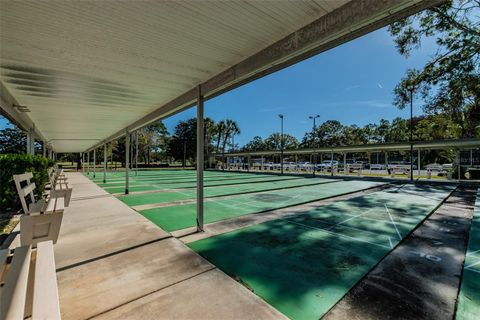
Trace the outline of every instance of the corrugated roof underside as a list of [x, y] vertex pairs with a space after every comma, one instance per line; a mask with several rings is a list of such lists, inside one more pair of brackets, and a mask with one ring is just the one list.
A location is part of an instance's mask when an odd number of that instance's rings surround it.
[[344, 4], [348, 0], [316, 1], [136, 1], [119, 2], [111, 1], [51, 1], [33, 2], [1, 1], [0, 6], [0, 34], [1, 80], [21, 104], [31, 108], [30, 117], [58, 152], [78, 151], [91, 146], [92, 140], [101, 140], [118, 130], [195, 86]]

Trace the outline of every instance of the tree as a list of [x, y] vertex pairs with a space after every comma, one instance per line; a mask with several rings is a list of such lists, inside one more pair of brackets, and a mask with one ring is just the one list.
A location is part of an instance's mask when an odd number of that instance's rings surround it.
[[[196, 142], [197, 118], [192, 118], [184, 121], [179, 121], [174, 130], [173, 136], [169, 140], [167, 146], [166, 154], [176, 159], [182, 159], [182, 164], [186, 166], [186, 160], [192, 161], [196, 156]], [[205, 148], [207, 156], [213, 148], [211, 142], [214, 135], [216, 126], [213, 120], [209, 118], [204, 119]]]
[[0, 130], [0, 153], [26, 153], [26, 134], [22, 131], [15, 127], [11, 128], [7, 128]]
[[[280, 133], [274, 133], [267, 137], [264, 142], [266, 150], [280, 150], [282, 138]], [[294, 137], [288, 134], [283, 134], [284, 150], [294, 149], [298, 148], [299, 144], [299, 141]]]
[[[152, 152], [158, 154], [166, 148], [167, 139], [168, 135], [168, 131], [162, 121], [158, 121], [138, 130], [139, 150], [139, 155], [145, 163], [149, 164], [151, 160], [152, 156], [151, 157]], [[131, 142], [134, 143], [134, 141]]]
[[[480, 0], [455, 0], [427, 10], [392, 24], [389, 28], [401, 55], [408, 57], [413, 50], [418, 49], [426, 38], [434, 38], [438, 47], [437, 51], [420, 70], [410, 69], [394, 90], [395, 96], [395, 104], [400, 108], [406, 107], [410, 100], [410, 91], [413, 90], [425, 100], [424, 111], [428, 114], [442, 114], [446, 115], [461, 128], [461, 137], [471, 137], [478, 133], [477, 129], [480, 111], [480, 20], [477, 15], [480, 10]], [[467, 116], [472, 112], [477, 116], [472, 118]]]
[[242, 151], [258, 151], [267, 150], [266, 145], [262, 138], [260, 136], [256, 136], [242, 148]]
[[398, 117], [393, 120], [389, 131], [385, 137], [385, 142], [389, 143], [400, 142], [405, 142], [409, 140], [409, 128], [407, 120]]
[[234, 135], [240, 134], [241, 132], [237, 123], [231, 119], [227, 119], [226, 121], [225, 119], [225, 129], [223, 135], [223, 137], [222, 152], [225, 153], [226, 145], [230, 138]]

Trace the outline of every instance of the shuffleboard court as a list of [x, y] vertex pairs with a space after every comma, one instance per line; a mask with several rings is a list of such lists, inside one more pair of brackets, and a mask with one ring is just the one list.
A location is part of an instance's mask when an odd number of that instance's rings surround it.
[[[187, 175], [163, 176], [155, 175], [157, 176], [143, 176], [145, 175], [133, 176], [133, 175], [129, 177], [129, 182], [132, 183], [149, 182], [164, 183], [187, 182], [196, 182], [196, 175]], [[236, 179], [248, 179], [257, 178], [261, 176], [267, 176], [267, 175], [243, 174], [245, 175], [237, 174], [206, 174], [204, 178], [205, 181], [224, 180], [235, 178]], [[97, 184], [103, 187], [113, 186], [117, 185], [121, 185], [125, 183], [125, 177], [122, 178], [109, 180], [105, 183], [102, 181], [96, 181]], [[276, 175], [268, 175], [270, 176], [278, 176]]]
[[438, 207], [445, 198], [454, 190], [454, 186], [438, 186], [432, 187], [407, 185], [402, 187], [395, 187], [327, 205], [281, 219], [266, 222], [191, 243], [189, 246], [222, 270], [236, 279], [277, 309], [292, 319], [319, 319], [386, 255], [423, 220]]
[[471, 320], [478, 319], [480, 315], [480, 192], [477, 192], [477, 198], [473, 215], [469, 238], [468, 247], [465, 260], [464, 265], [461, 287], [457, 302], [456, 320]]
[[[240, 184], [258, 183], [270, 181], [280, 181], [298, 179], [302, 177], [288, 176], [281, 176], [260, 175], [248, 178], [244, 177], [237, 178], [235, 177], [218, 180], [212, 180], [204, 179], [204, 187], [214, 186], [218, 186]], [[154, 181], [142, 181], [129, 184], [129, 190], [131, 193], [135, 192], [139, 192], [157, 190], [185, 189], [190, 188], [196, 188], [196, 179], [188, 182], [177, 181], [166, 183], [158, 183]], [[123, 186], [112, 186], [102, 187], [108, 192], [114, 194], [122, 193], [125, 187]]]
[[[204, 206], [204, 219], [205, 223], [209, 223], [244, 215], [263, 212], [275, 209], [287, 207], [323, 199], [374, 187], [379, 186], [386, 183], [381, 182], [361, 181], [338, 181], [338, 182], [316, 185], [258, 193], [233, 196], [219, 199], [206, 200]], [[196, 225], [196, 204], [186, 204], [174, 206], [138, 211], [144, 216], [163, 229], [167, 231], [174, 231], [190, 227]]]
[[[238, 184], [213, 187], [206, 187], [204, 190], [204, 197], [215, 197], [240, 194], [257, 192], [289, 188], [306, 186], [326, 183], [337, 182], [338, 180], [318, 178], [305, 178], [301, 179], [284, 180], [276, 181], [272, 181], [248, 184]], [[157, 192], [142, 194], [138, 194], [118, 196], [119, 199], [130, 206], [137, 206], [149, 204], [158, 204], [176, 201], [194, 199], [196, 198], [196, 189], [181, 190], [177, 189], [173, 189], [169, 192]]]

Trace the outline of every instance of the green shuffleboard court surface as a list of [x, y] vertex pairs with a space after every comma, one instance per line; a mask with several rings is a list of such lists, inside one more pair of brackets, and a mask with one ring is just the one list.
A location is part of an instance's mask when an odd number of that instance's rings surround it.
[[468, 247], [465, 260], [462, 281], [459, 295], [457, 301], [457, 305], [456, 320], [469, 320], [480, 319], [480, 192], [477, 192], [477, 198], [475, 206], [469, 238]]
[[[258, 193], [239, 195], [219, 199], [213, 198], [205, 201], [204, 206], [204, 222], [209, 223], [236, 217], [300, 204], [352, 192], [385, 184], [382, 182], [358, 181], [339, 181], [330, 183]], [[180, 205], [150, 209], [140, 211], [141, 214], [166, 231], [173, 231], [191, 227], [196, 225], [196, 204]]]
[[[306, 212], [259, 224], [191, 243], [190, 247], [229, 275], [240, 278], [243, 283], [271, 305], [292, 319], [319, 319], [344, 296], [347, 292], [424, 219], [438, 207], [454, 188], [454, 186], [438, 186], [432, 187], [407, 185], [402, 187], [392, 187], [385, 190], [319, 207]], [[318, 186], [332, 188], [332, 184]]]
[[[272, 190], [284, 188], [300, 187], [305, 186], [326, 183], [335, 182], [339, 180], [316, 178], [301, 178], [299, 179], [295, 179], [263, 182], [248, 184], [239, 184], [211, 187], [206, 187], [204, 190], [204, 197], [210, 197], [223, 196]], [[148, 204], [163, 203], [182, 200], [195, 199], [196, 197], [196, 189], [180, 190], [174, 189], [168, 192], [157, 192], [142, 194], [136, 194], [120, 196], [118, 198], [129, 206], [135, 206]]]
[[[196, 182], [196, 175], [188, 175], [162, 176], [150, 176], [143, 175], [137, 176], [131, 175], [133, 176], [129, 176], [129, 183], [135, 183], [139, 184], [152, 182], [160, 184], [165, 184], [179, 182]], [[236, 179], [251, 179], [261, 177], [265, 177], [265, 175], [259, 176], [261, 175], [249, 174], [242, 175], [234, 174], [206, 174], [204, 178], [205, 181], [224, 180], [235, 178]], [[125, 181], [125, 177], [118, 179], [119, 178], [109, 180], [105, 183], [102, 181], [98, 181], [95, 177], [95, 182], [99, 185], [103, 187], [116, 186], [120, 186], [124, 185]]]
[[[173, 180], [166, 182], [158, 182], [154, 180], [130, 181], [129, 184], [129, 191], [132, 192], [151, 191], [156, 190], [166, 190], [184, 188], [196, 188], [196, 180], [185, 181], [179, 180]], [[245, 176], [241, 177], [231, 176], [233, 177], [226, 177], [219, 179], [214, 179], [204, 178], [204, 186], [217, 186], [237, 184], [244, 184], [261, 182], [299, 179], [302, 177], [288, 176], [264, 175], [255, 175], [250, 177]], [[125, 188], [124, 183], [123, 183], [112, 186], [105, 186], [99, 185], [108, 192], [115, 194], [124, 192]]]

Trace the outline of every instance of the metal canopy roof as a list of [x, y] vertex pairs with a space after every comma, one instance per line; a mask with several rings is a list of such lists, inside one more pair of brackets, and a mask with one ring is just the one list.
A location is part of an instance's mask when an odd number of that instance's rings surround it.
[[[410, 149], [410, 143], [398, 143], [368, 144], [344, 146], [326, 147], [291, 150], [284, 150], [283, 155], [292, 155], [328, 153], [351, 153], [397, 151], [406, 151]], [[459, 139], [443, 140], [421, 141], [413, 141], [413, 150], [431, 150], [454, 149], [473, 149], [480, 148], [480, 139], [473, 138], [475, 139]], [[258, 156], [277, 155], [281, 154], [281, 150], [270, 150], [266, 151], [236, 152], [225, 153], [225, 156]], [[218, 157], [224, 156], [223, 154], [213, 154]]]
[[[85, 151], [124, 134], [126, 129], [133, 130], [191, 106], [195, 103], [197, 87], [201, 86], [202, 95], [208, 98], [362, 35], [441, 1], [399, 0], [221, 1], [8, 1], [0, 1], [0, 105], [2, 113], [26, 131], [33, 128], [38, 138], [48, 142], [56, 152], [76, 152]], [[30, 112], [22, 113], [14, 105], [27, 106]]]

